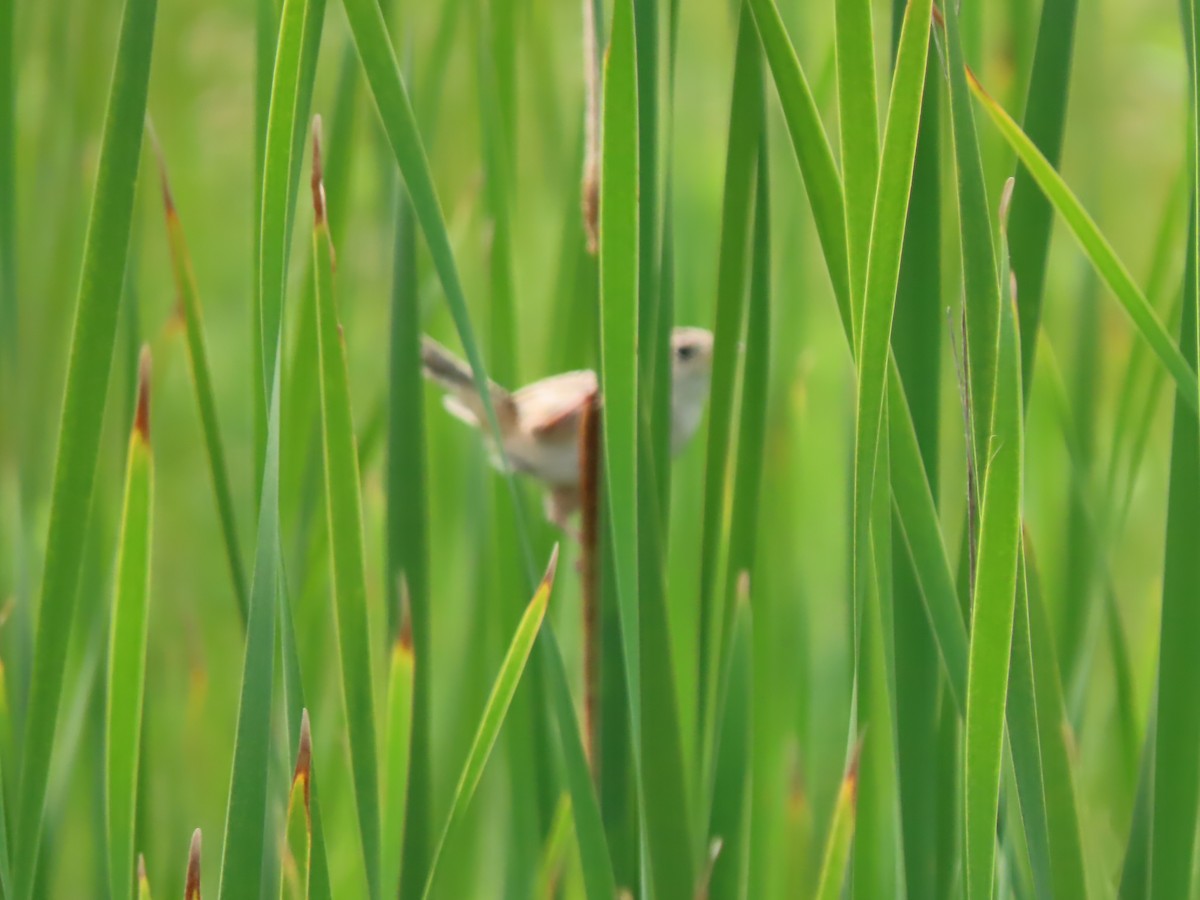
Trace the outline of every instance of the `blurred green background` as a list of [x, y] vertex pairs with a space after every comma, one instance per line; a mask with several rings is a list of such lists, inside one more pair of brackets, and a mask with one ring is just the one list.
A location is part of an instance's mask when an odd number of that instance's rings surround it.
[[[47, 897], [101, 896], [103, 664], [126, 439], [140, 342], [154, 349], [153, 437], [157, 494], [139, 841], [157, 894], [180, 895], [188, 837], [198, 825], [205, 835], [206, 883], [215, 888], [240, 684], [243, 641], [224, 558], [174, 294], [153, 159], [145, 146], [121, 325], [52, 779], [45, 866]], [[757, 714], [753, 828], [763, 836], [750, 884], [766, 892], [812, 882], [844, 762], [851, 680], [850, 517], [855, 378], [773, 87], [767, 89], [774, 262], [769, 415], [754, 589]], [[1028, 419], [1026, 511], [1061, 649], [1078, 640], [1078, 664], [1063, 675], [1074, 736], [1086, 852], [1101, 897], [1116, 880], [1135, 786], [1121, 704], [1128, 700], [1140, 735], [1155, 684], [1170, 428], [1166, 390], [1158, 391], [1145, 455], [1128, 486], [1132, 503], [1122, 530], [1096, 539], [1078, 500], [1108, 476], [1131, 329], [1069, 237], [1056, 226], [1046, 289], [1044, 326]], [[569, 367], [591, 366], [595, 262], [583, 254], [578, 199], [583, 98], [579, 5], [538, 0], [395, 0], [392, 25], [477, 327], [488, 333], [494, 227], [485, 202], [480, 118], [510, 85], [510, 208], [518, 354], [512, 387]], [[0, 459], [0, 597], [7, 603], [3, 642], [10, 696], [20, 698], [28, 664], [14, 635], [30, 625], [17, 608], [37, 595], [73, 303], [120, 12], [117, 3], [16, 3], [19, 384], [0, 404], [13, 443]], [[254, 504], [250, 314], [253, 252], [254, 9], [228, 0], [171, 0], [160, 5], [149, 102], [198, 279], [245, 558], [252, 548]], [[1160, 266], [1157, 308], [1175, 308], [1183, 261], [1186, 76], [1176, 7], [1169, 2], [1087, 4], [1078, 23], [1062, 171], [1141, 284]], [[476, 436], [443, 413], [432, 389], [426, 395], [432, 605], [434, 822], [440, 822], [523, 596], [501, 596], [492, 472]], [[338, 289], [360, 443], [377, 685], [385, 678], [384, 419], [397, 177], [351, 47], [340, 4], [329, 4], [313, 106], [329, 126], [341, 78], [353, 78], [351, 172], [337, 247]], [[674, 206], [676, 322], [712, 327], [736, 20], [731, 4], [681, 3], [668, 165]], [[310, 491], [287, 494], [288, 466], [302, 485], [312, 445], [285, 443], [284, 549], [308, 683], [335, 896], [363, 896], [354, 823], [322, 528], [300, 530]], [[517, 741], [503, 737], [457, 843], [471, 864], [442, 873], [440, 897], [497, 896], [504, 875], [535, 865], [540, 851], [511, 828], [532, 799], [514, 794]], [[705, 453], [697, 438], [673, 468], [668, 593], [683, 735], [695, 730], [698, 561]], [[1039, 9], [1033, 0], [964, 5], [968, 60], [1009, 111], [1019, 116]], [[939, 493], [947, 546], [956, 549], [965, 493], [963, 430], [949, 318], [923, 351], [942, 360]], [[831, 130], [836, 135], [832, 4], [779, 4]], [[577, 545], [567, 537], [551, 610], [580, 697]], [[454, 348], [458, 344], [422, 244], [417, 263], [425, 329]], [[1100, 609], [1109, 576], [1132, 672], [1132, 697], [1117, 697], [1112, 646]], [[942, 306], [958, 309], [957, 216], [951, 189], [944, 191]], [[301, 188], [286, 317], [293, 328], [307, 270], [310, 211]], [[515, 52], [496, 92], [478, 52], [498, 20], [512, 23]], [[984, 116], [977, 114], [992, 208], [1014, 163]], [[524, 486], [541, 560], [558, 536], [540, 520], [538, 490]], [[1084, 468], [1072, 464], [1063, 436], [1061, 390], [1081, 439]], [[885, 77], [891, 8], [875, 3], [880, 72]], [[1161, 228], [1174, 235], [1154, 260]]]

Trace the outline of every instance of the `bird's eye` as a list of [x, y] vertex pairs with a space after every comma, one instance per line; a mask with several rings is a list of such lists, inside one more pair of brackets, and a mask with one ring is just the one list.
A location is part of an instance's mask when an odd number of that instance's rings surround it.
[[695, 353], [695, 347], [691, 345], [682, 345], [677, 350], [677, 354], [680, 360], [681, 361], [685, 362], [691, 359]]

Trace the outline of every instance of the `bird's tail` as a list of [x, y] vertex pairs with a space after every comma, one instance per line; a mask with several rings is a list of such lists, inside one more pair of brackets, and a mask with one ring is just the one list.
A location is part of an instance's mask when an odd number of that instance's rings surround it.
[[[438, 384], [448, 392], [443, 402], [447, 410], [456, 417], [476, 427], [481, 427], [486, 420], [486, 414], [474, 381], [473, 372], [467, 363], [455, 356], [431, 337], [422, 336], [422, 361], [425, 377]], [[501, 386], [489, 380], [492, 403], [502, 432], [506, 432], [516, 424], [516, 410], [511, 394]]]

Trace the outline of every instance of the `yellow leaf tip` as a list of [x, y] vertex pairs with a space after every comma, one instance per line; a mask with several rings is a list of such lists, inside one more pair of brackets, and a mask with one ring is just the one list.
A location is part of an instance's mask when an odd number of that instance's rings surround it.
[[306, 806], [308, 802], [311, 779], [312, 756], [311, 739], [311, 731], [308, 710], [304, 708], [302, 715], [296, 765], [293, 780], [293, 784], [303, 778]]
[[143, 883], [148, 880], [147, 875], [144, 854], [139, 853], [137, 859], [137, 876], [139, 883]]
[[139, 366], [137, 399], [134, 423], [134, 430], [148, 445], [150, 440], [150, 389], [152, 364], [149, 345], [143, 344], [139, 359]]

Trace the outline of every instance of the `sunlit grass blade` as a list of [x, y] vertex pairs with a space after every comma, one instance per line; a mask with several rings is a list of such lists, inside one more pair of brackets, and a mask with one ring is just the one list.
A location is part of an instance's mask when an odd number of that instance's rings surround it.
[[150, 348], [142, 347], [136, 414], [129, 446], [109, 648], [105, 755], [109, 885], [112, 897], [129, 897], [133, 894], [135, 866], [135, 835], [149, 611], [149, 582], [153, 524], [154, 470], [150, 439]]
[[183, 316], [190, 366], [208, 459], [228, 565], [233, 583], [235, 601], [243, 624], [248, 616], [244, 567], [236, 527], [236, 517], [223, 444], [217, 414], [201, 307], [194, 273], [181, 222], [170, 189], [165, 161], [160, 148], [155, 146], [158, 157], [168, 241], [179, 309]]
[[859, 752], [861, 748], [861, 742], [852, 757], [837, 797], [823, 855], [823, 860], [814, 896], [815, 900], [838, 900], [842, 896], [854, 834], [856, 815]]
[[[1188, 896], [1191, 888], [1197, 821], [1197, 793], [1200, 789], [1200, 713], [1191, 687], [1200, 676], [1200, 656], [1195, 652], [1200, 640], [1200, 607], [1195, 603], [1196, 585], [1200, 583], [1200, 554], [1195, 553], [1200, 536], [1200, 435], [1194, 409], [1185, 403], [1184, 391], [1179, 390], [1174, 408], [1161, 619], [1155, 718], [1153, 784], [1150, 824], [1149, 897], [1155, 900]], [[1188, 252], [1183, 294], [1184, 302], [1180, 333], [1186, 366], [1196, 363], [1197, 265], [1195, 254]], [[1196, 211], [1193, 207], [1189, 224], [1189, 249], [1196, 234]]]
[[387, 708], [383, 794], [381, 884], [384, 896], [395, 897], [399, 894], [410, 772], [414, 685], [414, 653], [410, 625], [404, 623], [392, 649], [386, 704]]
[[[0, 196], [7, 199], [0, 207], [0, 384], [10, 387], [10, 379], [15, 375], [18, 339], [16, 201], [16, 126], [15, 113], [17, 90], [17, 74], [14, 27], [16, 0], [0, 0]], [[5, 442], [11, 438], [6, 432], [15, 426], [9, 423], [0, 428], [0, 449], [6, 449]]]
[[750, 833], [749, 800], [751, 791], [752, 677], [753, 624], [748, 573], [743, 572], [729, 638], [729, 652], [716, 714], [721, 735], [715, 758], [712, 811], [709, 832], [713, 839], [721, 841], [721, 849], [713, 865], [708, 894], [714, 900], [744, 896], [748, 872]]
[[[259, 896], [266, 828], [267, 790], [276, 633], [276, 605], [280, 582], [278, 500], [279, 446], [279, 371], [277, 367], [272, 388], [253, 575], [251, 585], [236, 735], [225, 828], [219, 896], [222, 900], [250, 900]], [[193, 844], [197, 860], [197, 896], [199, 891], [198, 870], [199, 830]]]
[[557, 545], [552, 553], [544, 577], [520, 622], [509, 646], [484, 710], [454, 794], [450, 809], [431, 861], [425, 896], [429, 896], [437, 877], [438, 865], [449, 836], [471, 801], [521, 678], [545, 616], [557, 569], [558, 551]]
[[14, 897], [23, 900], [32, 895], [37, 869], [43, 813], [70, 631], [83, 559], [84, 545], [96, 471], [106, 393], [110, 373], [140, 154], [156, 9], [156, 0], [127, 0], [123, 15], [85, 247], [63, 403], [45, 554], [39, 617], [42, 626], [37, 633], [22, 756], [19, 796], [14, 824]]
[[1112, 247], [1062, 178], [1004, 109], [985, 90], [968, 71], [971, 88], [1002, 135], [1027, 169], [1076, 238], [1089, 261], [1123, 306], [1140, 335], [1149, 345], [1175, 381], [1181, 397], [1194, 414], [1200, 407], [1200, 387], [1195, 373]]
[[306, 709], [303, 714], [296, 760], [287, 805], [283, 862], [280, 880], [280, 900], [307, 900], [309, 893], [312, 840], [312, 819], [310, 801], [310, 791], [312, 764], [311, 733]]
[[259, 374], [265, 395], [269, 393], [276, 362], [276, 337], [282, 324], [292, 220], [299, 169], [300, 142], [297, 134], [304, 131], [315, 68], [315, 55], [324, 18], [325, 0], [285, 0], [281, 13], [266, 128], [262, 178], [259, 249], [259, 311], [262, 359], [262, 369]]
[[852, 326], [856, 341], [861, 331], [866, 280], [880, 154], [872, 12], [870, 0], [839, 0], [835, 5], [836, 33], [836, 54], [840, 140], [849, 272], [850, 276]]
[[748, 6], [743, 2], [740, 17], [729, 124], [721, 218], [721, 244], [719, 249], [712, 385], [710, 393], [700, 557], [698, 664], [698, 735], [707, 743], [710, 728], [726, 620], [734, 607], [717, 589], [726, 523], [728, 469], [739, 358], [745, 307], [747, 259], [754, 198], [754, 179], [763, 124], [761, 53]]
[[342, 693], [345, 705], [359, 828], [370, 896], [379, 897], [379, 789], [370, 639], [368, 617], [360, 479], [351, 406], [345, 344], [333, 293], [333, 250], [328, 231], [321, 168], [318, 119], [314, 126], [312, 189], [314, 210], [313, 250], [316, 261], [315, 269], [325, 473], [325, 487], [334, 598], [341, 666]]
[[201, 831], [198, 827], [193, 833], [191, 840], [185, 878], [185, 900], [202, 900], [201, 889]]
[[[1077, 0], [1053, 0], [1042, 5], [1024, 115], [1024, 131], [1056, 169], [1061, 158], [1077, 9]], [[1027, 396], [1031, 383], [1044, 288], [1053, 210], [1025, 168], [1018, 168], [1013, 196], [1011, 218], [1011, 244], [1012, 266], [1021, 284], [1018, 307], [1023, 359], [1023, 376]]]
[[966, 715], [964, 792], [966, 799], [965, 868], [968, 900], [989, 900], [993, 891], [997, 817], [1006, 697], [1008, 684], [1021, 531], [1023, 452], [1022, 400], [1019, 341], [1013, 295], [1008, 283], [1001, 285], [1000, 332], [989, 448], [984, 478], [977, 572], [974, 584]]

